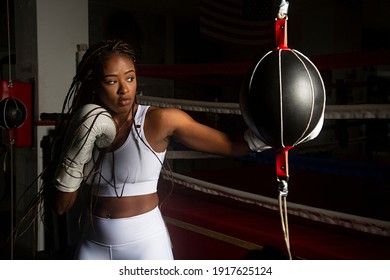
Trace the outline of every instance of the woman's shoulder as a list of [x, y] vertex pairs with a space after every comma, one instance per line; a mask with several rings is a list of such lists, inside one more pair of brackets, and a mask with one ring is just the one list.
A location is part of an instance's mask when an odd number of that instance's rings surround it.
[[180, 109], [176, 108], [161, 108], [151, 107], [148, 111], [146, 116], [145, 123], [148, 123], [149, 126], [159, 130], [166, 131], [167, 135], [171, 135], [175, 130], [190, 123], [188, 122], [194, 120], [184, 111]]
[[151, 106], [148, 109], [147, 113], [147, 117], [154, 118], [158, 120], [179, 120], [185, 117], [189, 115], [182, 110], [177, 108], [162, 108]]

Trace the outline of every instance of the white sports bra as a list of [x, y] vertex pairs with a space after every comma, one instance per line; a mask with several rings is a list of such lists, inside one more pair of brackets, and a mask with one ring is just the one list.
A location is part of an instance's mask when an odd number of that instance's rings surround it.
[[[153, 193], [157, 192], [157, 185], [163, 162], [165, 157], [166, 151], [160, 153], [153, 150], [147, 141], [144, 134], [144, 122], [149, 106], [145, 106], [139, 105], [134, 119], [134, 123], [126, 141], [121, 147], [114, 151], [105, 154], [102, 160], [100, 169], [94, 177], [93, 185], [98, 186], [98, 196], [107, 197], [135, 196]], [[99, 152], [96, 150], [92, 159], [86, 166], [86, 170], [91, 170], [98, 156]]]

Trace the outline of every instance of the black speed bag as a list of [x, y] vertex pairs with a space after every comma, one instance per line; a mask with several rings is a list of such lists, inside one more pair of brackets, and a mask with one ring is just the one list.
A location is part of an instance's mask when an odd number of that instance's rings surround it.
[[246, 74], [243, 81], [240, 93], [240, 108], [244, 119], [249, 128], [268, 145], [276, 148], [280, 148], [290, 146], [294, 146], [312, 132], [319, 122], [324, 112], [325, 106], [325, 88], [320, 73], [313, 63], [305, 56], [296, 50], [288, 49], [276, 49], [264, 55]]
[[9, 97], [6, 98], [1, 100], [0, 103], [0, 127], [6, 129], [11, 129], [16, 128], [20, 126], [25, 122], [27, 115], [26, 108], [24, 104], [20, 101], [17, 99]]

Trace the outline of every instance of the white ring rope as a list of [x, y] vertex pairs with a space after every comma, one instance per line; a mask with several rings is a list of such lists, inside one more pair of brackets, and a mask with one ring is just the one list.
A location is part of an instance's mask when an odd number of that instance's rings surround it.
[[[290, 202], [289, 205], [288, 214], [297, 216], [315, 221], [338, 226], [368, 233], [384, 236], [390, 236], [390, 222], [369, 218], [303, 205]], [[233, 189], [172, 172], [169, 174], [163, 174], [163, 178], [195, 190], [210, 194], [222, 196], [243, 202], [257, 205], [272, 210], [279, 210], [278, 200], [271, 198], [239, 190]], [[184, 110], [191, 111], [224, 114], [233, 114], [240, 115], [241, 111], [238, 103], [228, 103], [197, 101], [180, 99], [173, 99], [145, 96], [138, 96], [138, 103], [145, 105], [149, 105], [164, 108], [179, 108]], [[325, 112], [325, 119], [390, 119], [390, 104], [360, 104], [358, 105], [327, 105]], [[169, 158], [176, 159], [208, 157], [213, 156], [193, 151], [170, 151]]]
[[199, 101], [180, 99], [174, 99], [157, 97], [153, 97], [141, 95], [136, 98], [139, 104], [145, 105], [149, 105], [158, 107], [163, 108], [177, 108], [188, 111], [205, 112], [224, 114], [233, 114], [240, 115], [241, 113], [238, 103], [225, 103], [213, 102]]
[[[178, 108], [189, 111], [204, 112], [223, 114], [230, 114], [241, 115], [240, 107], [238, 103], [227, 103], [215, 102], [197, 101], [181, 99], [173, 99], [157, 97], [153, 97], [141, 95], [137, 97], [140, 104], [154, 106], [164, 108]], [[325, 111], [325, 119], [390, 119], [390, 104], [358, 104], [354, 105], [327, 105]]]
[[[386, 236], [390, 236], [390, 222], [334, 211], [318, 208], [308, 206], [295, 203], [289, 202], [288, 214], [327, 224], [334, 225], [376, 235]], [[226, 187], [173, 172], [169, 172], [169, 174], [163, 174], [163, 178], [186, 187], [209, 194], [221, 196], [243, 202], [257, 205], [272, 210], [279, 210], [278, 200], [264, 196], [243, 191]]]
[[166, 154], [166, 158], [169, 159], [192, 159], [211, 158], [222, 158], [222, 156], [211, 154], [200, 152], [188, 150], [189, 151], [182, 151], [168, 150]]

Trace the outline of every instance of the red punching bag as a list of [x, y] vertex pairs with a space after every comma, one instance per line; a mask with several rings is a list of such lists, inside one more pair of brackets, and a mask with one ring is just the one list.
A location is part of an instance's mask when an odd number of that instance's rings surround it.
[[288, 48], [286, 42], [286, 19], [277, 20], [276, 33], [277, 47], [263, 56], [247, 73], [242, 84], [240, 95], [240, 106], [243, 117], [249, 128], [268, 145], [276, 149], [282, 149], [295, 146], [309, 136], [322, 120], [325, 107], [325, 88], [320, 73], [312, 62], [299, 51]]

